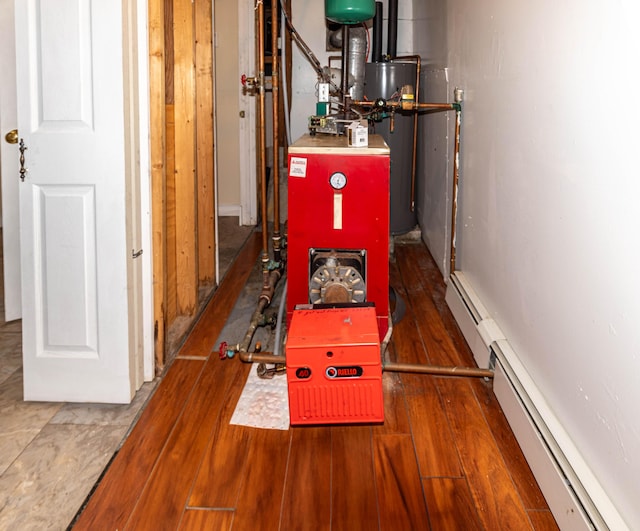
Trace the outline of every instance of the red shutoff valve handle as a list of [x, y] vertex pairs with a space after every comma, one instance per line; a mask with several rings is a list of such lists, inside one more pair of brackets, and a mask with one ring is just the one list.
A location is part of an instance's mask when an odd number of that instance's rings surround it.
[[240, 79], [242, 85], [245, 90], [252, 90], [256, 89], [258, 85], [258, 80], [254, 77], [250, 77], [245, 74], [243, 74]]
[[227, 351], [228, 349], [228, 345], [227, 342], [221, 342], [219, 348], [219, 356], [222, 361], [228, 357]]

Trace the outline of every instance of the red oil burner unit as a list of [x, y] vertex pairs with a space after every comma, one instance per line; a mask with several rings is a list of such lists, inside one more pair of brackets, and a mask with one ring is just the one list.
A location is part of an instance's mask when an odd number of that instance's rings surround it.
[[286, 351], [287, 373], [292, 424], [309, 424], [379, 422], [383, 421], [380, 347], [390, 331], [389, 305], [389, 149], [382, 137], [371, 135], [367, 147], [349, 147], [345, 136], [305, 136], [289, 147], [288, 210], [288, 267], [287, 321], [289, 330]]
[[374, 307], [345, 306], [338, 308], [297, 309], [294, 313], [289, 331], [286, 350], [286, 358], [291, 425], [378, 422], [384, 421], [381, 355]]

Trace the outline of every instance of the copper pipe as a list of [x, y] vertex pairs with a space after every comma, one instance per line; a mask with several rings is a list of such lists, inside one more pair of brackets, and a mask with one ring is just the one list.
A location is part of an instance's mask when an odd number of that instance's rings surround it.
[[[449, 367], [388, 362], [383, 365], [383, 370], [390, 372], [415, 373], [441, 376], [486, 378], [493, 379], [494, 373], [492, 370], [469, 367]], [[240, 352], [239, 357], [241, 361], [248, 363], [259, 363], [280, 364], [285, 363], [285, 357], [276, 355], [268, 352], [253, 353], [247, 352]]]
[[276, 261], [280, 261], [280, 202], [279, 179], [279, 70], [278, 47], [278, 8], [279, 2], [276, 1], [272, 3], [272, 82], [273, 150], [273, 170], [274, 176], [273, 180], [274, 192], [274, 231], [273, 238], [274, 256]]
[[457, 207], [457, 202], [459, 178], [459, 163], [460, 141], [461, 119], [461, 111], [458, 107], [456, 111], [456, 117], [454, 139], [453, 183], [452, 202], [451, 227], [450, 268], [449, 275], [453, 274], [455, 270], [456, 260], [456, 229]]
[[[414, 134], [413, 138], [412, 171], [411, 185], [410, 206], [410, 211], [414, 213], [415, 207], [415, 189], [417, 165], [417, 146], [418, 124], [418, 113], [414, 113]], [[415, 103], [419, 105], [420, 78], [421, 72], [421, 60], [420, 56], [416, 56], [417, 69], [415, 95]]]
[[238, 346], [239, 353], [246, 353], [249, 349], [255, 332], [263, 320], [264, 311], [271, 303], [275, 290], [276, 285], [281, 277], [282, 273], [279, 269], [269, 270], [263, 268], [263, 282], [262, 291], [259, 297], [256, 308], [253, 313], [243, 341]]
[[[263, 1], [257, 3], [256, 15], [257, 19], [258, 77], [259, 99], [259, 140], [260, 162], [262, 234], [262, 254], [261, 258], [263, 275], [263, 284], [261, 293], [243, 341], [236, 347], [242, 358], [249, 349], [256, 330], [264, 321], [264, 309], [270, 304], [274, 294], [276, 285], [282, 274], [281, 269], [270, 269], [268, 249], [268, 227], [266, 165], [265, 75], [264, 69], [265, 59], [264, 34], [264, 10]], [[277, 75], [277, 31], [274, 30], [275, 38], [275, 43], [273, 61], [274, 66], [272, 74], [276, 71], [274, 87], [278, 86]], [[275, 181], [277, 191], [277, 166], [277, 147], [274, 149]], [[277, 125], [277, 97], [274, 97], [274, 129]], [[274, 130], [274, 146], [277, 146], [276, 129]]]
[[251, 342], [262, 318], [264, 310], [267, 305], [266, 299], [260, 298], [252, 316], [249, 325], [242, 343], [239, 344], [238, 349], [242, 360], [242, 354], [247, 353], [251, 344]]
[[246, 363], [262, 363], [277, 364], [281, 364], [285, 362], [285, 357], [266, 352], [262, 353], [240, 352], [239, 356], [240, 360]]
[[[422, 110], [443, 111], [456, 110], [458, 105], [450, 103], [416, 103], [392, 101], [385, 102], [385, 106], [391, 108], [399, 108], [403, 110]], [[373, 107], [376, 105], [376, 101], [370, 101], [365, 100], [361, 101], [353, 101], [351, 106], [362, 107]]]
[[263, 2], [258, 2], [257, 5], [256, 15], [258, 20], [257, 43], [258, 51], [258, 77], [259, 99], [259, 141], [260, 163], [261, 195], [262, 239], [262, 257], [263, 263], [268, 260], [268, 236], [267, 203], [266, 162], [266, 146], [265, 91], [265, 74], [264, 70], [265, 58], [264, 35], [264, 9]]
[[401, 372], [427, 374], [442, 376], [474, 377], [481, 378], [494, 378], [494, 373], [492, 370], [469, 367], [449, 367], [425, 365], [415, 364], [397, 363], [390, 362], [383, 365], [383, 370], [390, 372]]
[[275, 288], [282, 275], [281, 270], [279, 269], [274, 269], [270, 271], [263, 272], [263, 284], [262, 291], [259, 297], [259, 300], [265, 300], [265, 307], [271, 303], [273, 296], [275, 292]]

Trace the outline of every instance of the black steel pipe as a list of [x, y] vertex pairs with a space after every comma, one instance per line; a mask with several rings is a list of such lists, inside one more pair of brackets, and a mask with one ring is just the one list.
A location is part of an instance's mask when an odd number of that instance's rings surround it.
[[375, 15], [373, 20], [372, 53], [372, 62], [378, 62], [382, 61], [382, 40], [383, 10], [383, 3], [377, 0]]
[[349, 37], [349, 26], [345, 24], [342, 28], [342, 51], [341, 74], [341, 86], [343, 109], [345, 116], [348, 111], [349, 105], [348, 99], [349, 95], [349, 54], [350, 50]]
[[388, 21], [387, 44], [387, 54], [390, 60], [391, 59], [395, 58], [397, 53], [397, 37], [398, 15], [398, 0], [389, 0], [388, 13]]

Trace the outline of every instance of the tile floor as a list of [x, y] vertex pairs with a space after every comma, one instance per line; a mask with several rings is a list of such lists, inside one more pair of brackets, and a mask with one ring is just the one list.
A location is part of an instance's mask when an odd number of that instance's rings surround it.
[[[66, 529], [114, 453], [123, 441], [133, 422], [154, 389], [156, 381], [144, 384], [130, 405], [117, 405], [24, 402], [22, 393], [21, 322], [4, 323], [4, 302], [0, 306], [0, 414], [0, 529], [31, 530]], [[0, 291], [0, 300], [5, 299]]]
[[[153, 382], [145, 383], [130, 405], [51, 403], [24, 402], [22, 391], [21, 321], [5, 323], [2, 262], [0, 253], [0, 530], [65, 530], [87, 497], [102, 472], [120, 446], [157, 384], [158, 378]], [[232, 261], [238, 248], [244, 241], [236, 231], [228, 243], [221, 242], [221, 277]], [[221, 236], [225, 227], [237, 227], [237, 218], [224, 218], [221, 223]], [[239, 233], [248, 235], [252, 228], [242, 227]]]

